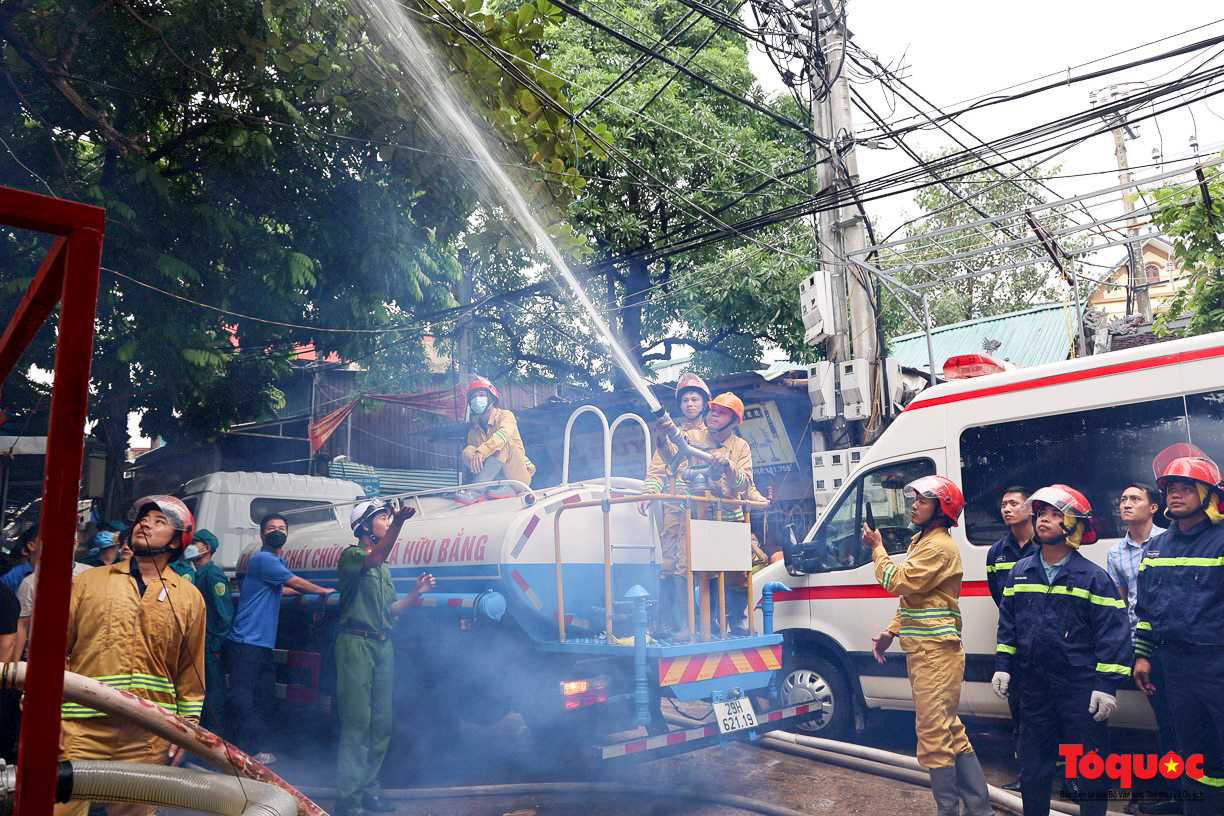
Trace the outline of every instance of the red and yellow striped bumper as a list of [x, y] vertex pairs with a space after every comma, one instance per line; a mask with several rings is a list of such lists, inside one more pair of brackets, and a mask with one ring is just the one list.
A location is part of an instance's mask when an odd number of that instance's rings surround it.
[[659, 659], [660, 686], [667, 686], [713, 679], [733, 675], [776, 670], [781, 668], [781, 644], [711, 654]]

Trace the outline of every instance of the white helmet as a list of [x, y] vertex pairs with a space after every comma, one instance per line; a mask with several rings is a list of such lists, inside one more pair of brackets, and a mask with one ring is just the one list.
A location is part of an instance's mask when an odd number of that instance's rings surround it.
[[364, 523], [380, 512], [389, 511], [387, 503], [378, 498], [374, 498], [354, 505], [350, 515], [350, 526], [353, 533], [356, 537], [361, 538], [360, 529]]

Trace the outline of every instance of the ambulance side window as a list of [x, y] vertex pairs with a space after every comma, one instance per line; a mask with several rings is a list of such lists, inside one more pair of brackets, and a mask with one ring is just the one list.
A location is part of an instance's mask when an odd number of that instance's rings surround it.
[[909, 525], [909, 505], [903, 494], [904, 486], [915, 479], [935, 472], [934, 463], [927, 458], [880, 466], [861, 475], [814, 530], [812, 536], [804, 545], [805, 571], [811, 573], [855, 568], [871, 562], [871, 551], [861, 543], [861, 532], [864, 521], [871, 521], [884, 538], [885, 547], [890, 554], [904, 553], [913, 533]]
[[1224, 436], [1219, 429], [1224, 428], [1224, 390], [1186, 396], [1187, 411], [1189, 419], [1189, 442], [1199, 448], [1217, 463], [1224, 462]]
[[[1218, 447], [1218, 418], [1224, 415], [1224, 404], [1217, 392], [1213, 402], [1203, 395], [1164, 398], [966, 428], [960, 435], [961, 480], [966, 502], [963, 524], [970, 544], [987, 547], [1008, 532], [1000, 517], [999, 504], [1003, 490], [1015, 484], [1032, 490], [1055, 483], [1065, 483], [1083, 492], [1093, 507], [1093, 516], [1101, 539], [1119, 538], [1126, 532], [1119, 515], [1118, 497], [1129, 481], [1154, 482], [1153, 459], [1170, 444], [1191, 442]], [[1202, 413], [1199, 432], [1192, 434], [1186, 411]]]

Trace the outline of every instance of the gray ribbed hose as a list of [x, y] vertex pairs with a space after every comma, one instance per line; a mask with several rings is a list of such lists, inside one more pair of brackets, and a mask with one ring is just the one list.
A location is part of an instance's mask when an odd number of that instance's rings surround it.
[[[79, 760], [60, 763], [57, 801], [80, 800], [111, 803], [139, 804], [191, 810], [223, 816], [295, 816], [298, 804], [293, 796], [276, 786], [252, 780], [167, 766], [119, 762]], [[11, 796], [16, 786], [16, 768], [4, 768], [2, 779], [5, 794], [3, 812], [11, 812]]]
[[[287, 782], [245, 753], [198, 725], [135, 695], [110, 687], [90, 678], [66, 671], [64, 675], [64, 699], [139, 725], [159, 737], [187, 750], [216, 768], [260, 782], [265, 782], [286, 791], [295, 799], [297, 816], [326, 816], [325, 811]], [[26, 663], [0, 663], [0, 689], [23, 689], [26, 681]]]

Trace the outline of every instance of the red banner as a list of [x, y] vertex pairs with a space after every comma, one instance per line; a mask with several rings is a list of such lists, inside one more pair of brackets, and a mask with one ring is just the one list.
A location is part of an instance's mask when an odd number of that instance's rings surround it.
[[312, 454], [318, 452], [337, 429], [354, 409], [360, 400], [360, 396], [347, 404], [323, 417], [319, 420], [310, 424], [309, 429], [309, 435]]
[[361, 400], [365, 398], [435, 414], [455, 420], [463, 419], [466, 406], [462, 398], [462, 388], [458, 387], [414, 394], [376, 394], [360, 395], [344, 406], [311, 423], [309, 427], [309, 435], [312, 453], [317, 453], [356, 407]]

